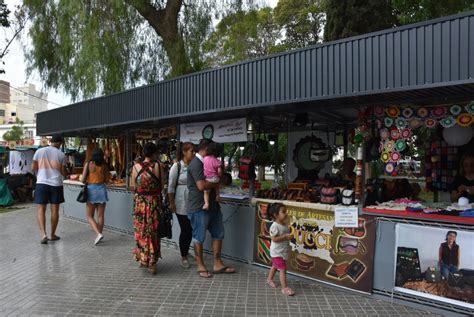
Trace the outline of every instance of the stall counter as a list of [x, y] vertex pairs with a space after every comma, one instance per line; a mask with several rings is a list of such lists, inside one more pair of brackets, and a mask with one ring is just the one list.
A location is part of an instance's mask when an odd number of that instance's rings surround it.
[[[249, 200], [240, 200], [222, 199], [221, 204], [225, 233], [225, 239], [223, 243], [222, 256], [249, 263], [253, 262], [253, 244], [255, 232], [255, 208], [251, 205]], [[123, 188], [117, 189], [113, 187], [107, 187], [109, 201], [107, 204], [105, 215], [105, 227], [111, 229], [129, 234], [133, 234], [133, 192], [128, 191]], [[80, 181], [65, 180], [64, 183], [64, 189], [65, 203], [62, 205], [64, 216], [85, 222], [87, 222], [85, 204], [75, 201], [83, 185]], [[165, 243], [170, 243], [178, 246], [180, 229], [178, 221], [174, 217], [173, 226], [173, 236], [171, 240], [164, 240]], [[206, 251], [212, 252], [211, 240], [208, 235], [204, 246]]]

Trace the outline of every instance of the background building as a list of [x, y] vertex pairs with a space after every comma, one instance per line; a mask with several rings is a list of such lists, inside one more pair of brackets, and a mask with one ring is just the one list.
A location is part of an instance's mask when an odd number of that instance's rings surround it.
[[47, 110], [48, 101], [47, 100], [48, 94], [36, 90], [35, 84], [26, 84], [25, 86], [16, 88], [10, 88], [11, 101], [10, 106], [6, 108], [5, 119], [5, 123], [14, 123], [17, 117], [26, 124], [36, 122], [36, 113]]

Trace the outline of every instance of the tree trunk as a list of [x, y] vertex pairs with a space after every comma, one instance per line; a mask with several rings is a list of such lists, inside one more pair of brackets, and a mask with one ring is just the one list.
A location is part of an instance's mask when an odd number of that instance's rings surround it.
[[261, 165], [259, 165], [258, 168], [258, 173], [257, 177], [258, 181], [264, 181], [265, 179], [265, 166]]
[[192, 72], [189, 57], [186, 51], [183, 37], [178, 28], [178, 20], [179, 12], [183, 3], [183, 0], [168, 0], [165, 7], [161, 9], [158, 9], [146, 0], [126, 0], [130, 5], [135, 8], [140, 15], [150, 24], [155, 31], [162, 39], [164, 48], [166, 52], [172, 68], [171, 76], [174, 77]]

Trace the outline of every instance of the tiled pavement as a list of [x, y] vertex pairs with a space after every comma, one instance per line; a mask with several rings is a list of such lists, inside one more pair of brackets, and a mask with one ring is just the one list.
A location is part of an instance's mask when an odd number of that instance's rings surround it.
[[[61, 217], [58, 233], [62, 240], [40, 246], [34, 206], [29, 206], [25, 209], [0, 215], [0, 316], [13, 315], [96, 315], [215, 316], [421, 316], [429, 313], [375, 299], [371, 297], [346, 292], [311, 282], [291, 279], [290, 284], [298, 294], [291, 298], [282, 296], [278, 291], [264, 286], [266, 271], [242, 263], [233, 263], [238, 270], [238, 274], [217, 276], [209, 280], [198, 277], [194, 269], [184, 270], [179, 266], [179, 253], [173, 248], [163, 247], [163, 260], [159, 263], [157, 276], [151, 276], [145, 269], [140, 269], [132, 259], [131, 252], [134, 242], [132, 237], [106, 231], [104, 242], [97, 247], [93, 246], [94, 235], [88, 225]], [[106, 216], [112, 216], [113, 211], [108, 211]]]

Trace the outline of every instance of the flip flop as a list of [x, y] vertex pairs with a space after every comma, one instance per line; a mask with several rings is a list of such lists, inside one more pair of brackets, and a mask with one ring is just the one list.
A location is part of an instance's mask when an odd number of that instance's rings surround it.
[[[225, 266], [224, 267], [218, 270], [214, 270], [213, 273], [216, 274], [231, 274], [236, 273], [236, 270], [234, 268]], [[231, 271], [228, 270], [230, 269]]]
[[277, 288], [277, 287], [276, 283], [272, 280], [268, 280], [267, 279], [266, 284], [273, 288]]
[[45, 237], [40, 240], [40, 244], [47, 244], [48, 243], [48, 239], [49, 238]]
[[60, 237], [55, 235], [55, 236], [48, 240], [52, 241], [55, 241], [60, 240]]
[[291, 296], [295, 295], [295, 293], [291, 288], [287, 287], [283, 289], [282, 288], [282, 292], [281, 290], [282, 294], [283, 294], [287, 296]]
[[[199, 271], [197, 272], [200, 277], [203, 278], [212, 278], [212, 273], [207, 270], [201, 270], [203, 271]], [[205, 273], [206, 275], [204, 276], [203, 274]]]

